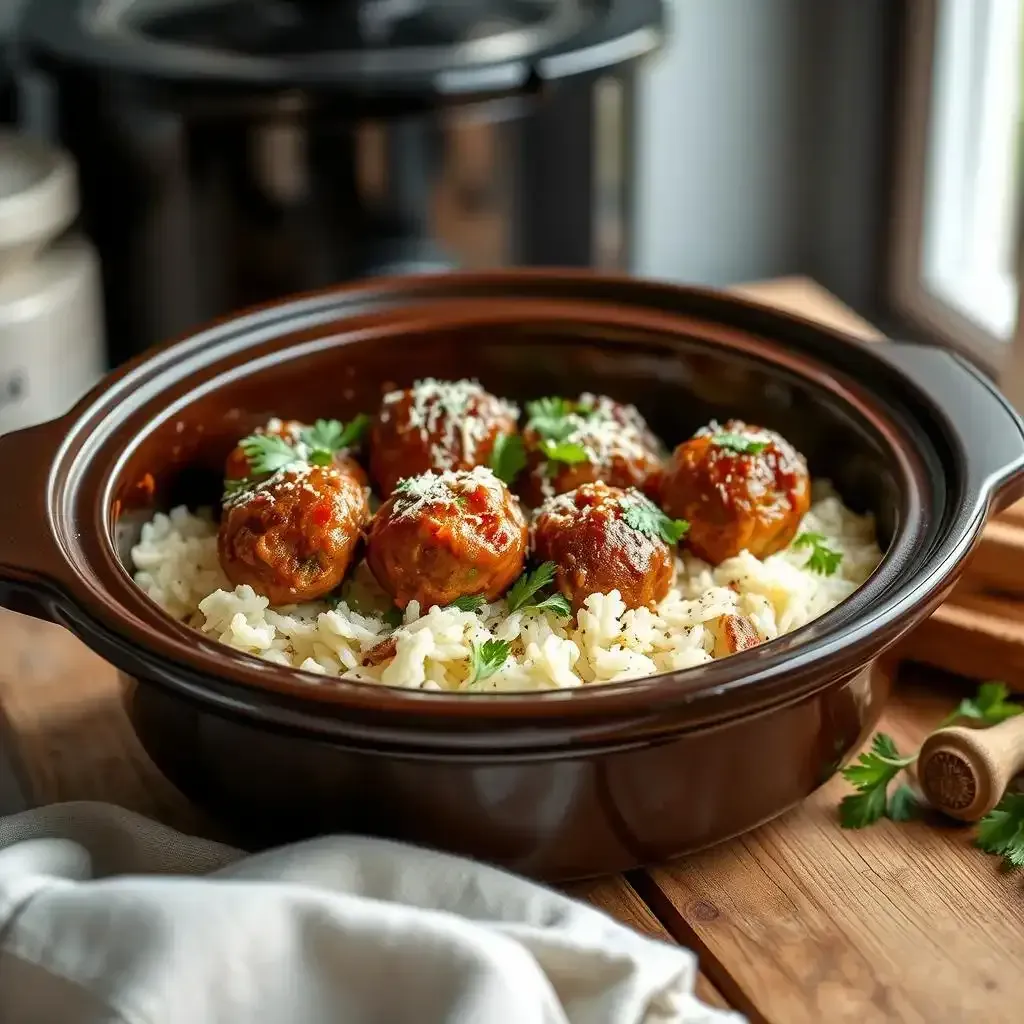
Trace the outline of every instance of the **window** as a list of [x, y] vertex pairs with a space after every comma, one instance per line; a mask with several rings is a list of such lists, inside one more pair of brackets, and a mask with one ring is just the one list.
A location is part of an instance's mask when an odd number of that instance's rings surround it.
[[1024, 0], [908, 0], [898, 147], [898, 176], [892, 227], [891, 299], [898, 312], [923, 329], [964, 350], [1002, 378], [1017, 361], [1018, 285], [1018, 197], [1021, 181], [1021, 121], [1024, 86]]

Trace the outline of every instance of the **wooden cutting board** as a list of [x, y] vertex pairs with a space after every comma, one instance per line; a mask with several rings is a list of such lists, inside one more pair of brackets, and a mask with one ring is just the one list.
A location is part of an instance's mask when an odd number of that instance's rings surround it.
[[[914, 822], [851, 832], [839, 829], [835, 809], [848, 787], [837, 777], [798, 807], [751, 833], [694, 856], [652, 869], [572, 887], [573, 892], [641, 931], [694, 948], [701, 960], [700, 994], [706, 1001], [738, 1008], [754, 1023], [778, 1024], [1018, 1024], [1024, 1017], [1024, 880], [999, 872], [993, 859], [972, 848], [968, 829]], [[189, 833], [225, 838], [217, 824], [188, 802], [152, 765], [134, 736], [122, 708], [117, 673], [63, 630], [0, 610], [0, 762], [11, 761], [18, 779], [0, 779], [0, 799], [31, 804], [82, 799], [104, 800], [139, 811]], [[928, 670], [911, 669], [890, 702], [881, 724], [903, 750], [915, 747], [966, 692], [962, 682]], [[757, 296], [855, 331], [857, 319], [810, 283], [796, 280], [758, 287]], [[995, 675], [987, 641], [969, 663], [982, 676]]]

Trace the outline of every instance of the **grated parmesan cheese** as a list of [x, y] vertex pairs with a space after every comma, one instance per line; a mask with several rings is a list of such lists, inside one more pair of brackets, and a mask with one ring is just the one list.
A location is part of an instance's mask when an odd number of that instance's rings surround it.
[[495, 419], [506, 418], [515, 421], [519, 415], [519, 408], [512, 403], [492, 395], [475, 380], [441, 381], [431, 377], [416, 381], [409, 391], [395, 390], [384, 395], [381, 420], [386, 423], [390, 418], [389, 407], [396, 405], [409, 395], [408, 421], [410, 428], [418, 432], [424, 444], [430, 444], [430, 459], [434, 468], [443, 471], [452, 469], [460, 462], [477, 462], [478, 446], [487, 440]]

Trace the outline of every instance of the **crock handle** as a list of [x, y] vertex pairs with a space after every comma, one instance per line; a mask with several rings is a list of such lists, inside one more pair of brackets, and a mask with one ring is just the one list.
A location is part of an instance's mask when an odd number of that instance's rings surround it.
[[54, 622], [64, 559], [51, 529], [48, 505], [48, 486], [51, 467], [61, 439], [67, 432], [64, 422], [58, 419], [0, 436], [0, 606]]
[[972, 494], [993, 511], [999, 511], [1024, 495], [1024, 421], [994, 383], [960, 354], [936, 346], [906, 343], [890, 343], [880, 347], [885, 357], [929, 395], [946, 416], [964, 447], [968, 485]]

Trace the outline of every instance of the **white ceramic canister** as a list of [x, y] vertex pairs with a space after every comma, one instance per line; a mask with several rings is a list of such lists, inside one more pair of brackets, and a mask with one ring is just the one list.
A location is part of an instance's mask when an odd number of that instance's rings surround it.
[[89, 243], [71, 229], [78, 212], [77, 174], [72, 160], [62, 151], [12, 132], [0, 131], [0, 434], [62, 415], [104, 373], [106, 361], [98, 258]]

